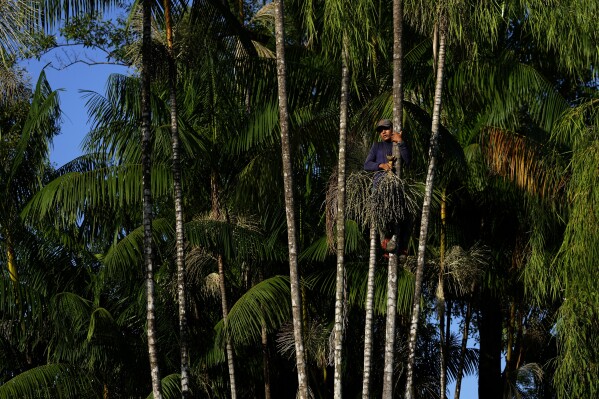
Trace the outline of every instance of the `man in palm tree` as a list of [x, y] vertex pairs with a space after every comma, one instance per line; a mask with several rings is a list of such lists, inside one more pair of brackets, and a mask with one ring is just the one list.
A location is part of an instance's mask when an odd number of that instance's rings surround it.
[[[375, 173], [373, 181], [374, 188], [382, 176], [384, 172], [389, 173], [393, 172], [397, 173], [398, 160], [393, 155], [393, 144], [398, 143], [400, 158], [399, 162], [403, 162], [407, 167], [411, 160], [411, 154], [409, 149], [403, 138], [402, 131], [398, 132], [394, 131], [392, 123], [389, 119], [382, 119], [377, 123], [376, 130], [380, 135], [381, 141], [373, 144], [367, 157], [364, 164], [364, 170]], [[400, 230], [403, 232], [408, 230], [399, 226], [392, 226], [388, 225], [382, 234], [381, 241], [381, 245], [386, 252], [394, 252], [397, 248], [396, 238]], [[405, 253], [407, 240], [406, 234], [401, 234], [400, 253]]]

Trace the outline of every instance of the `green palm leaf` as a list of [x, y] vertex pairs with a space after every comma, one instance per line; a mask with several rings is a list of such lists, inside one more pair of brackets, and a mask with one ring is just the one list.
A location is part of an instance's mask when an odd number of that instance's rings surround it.
[[[103, 274], [106, 278], [115, 279], [125, 279], [133, 275], [143, 276], [143, 226], [139, 226], [116, 243], [109, 248], [108, 252], [104, 255], [99, 257], [104, 265]], [[152, 225], [154, 242], [159, 242], [174, 236], [174, 228], [167, 219], [161, 218], [153, 220]]]
[[[115, 209], [137, 205], [141, 204], [142, 195], [141, 186], [141, 165], [123, 165], [121, 166], [105, 166], [81, 172], [70, 172], [58, 177], [36, 193], [22, 211], [22, 217], [31, 221], [44, 219], [50, 216], [60, 216], [54, 219], [57, 226], [67, 226], [78, 222], [88, 209], [105, 206]], [[152, 171], [152, 188], [154, 196], [159, 197], [169, 194], [172, 187], [170, 167], [164, 165], [155, 165]]]
[[[161, 379], [162, 397], [165, 399], [174, 399], [180, 397], [181, 393], [181, 389], [180, 382], [181, 379], [180, 374], [171, 374], [166, 376]], [[147, 397], [147, 399], [153, 399], [154, 395], [151, 392]]]
[[226, 329], [224, 332], [222, 319], [216, 326], [216, 330], [229, 335], [236, 344], [247, 344], [251, 342], [260, 342], [263, 326], [270, 332], [277, 329], [291, 318], [291, 311], [289, 278], [285, 276], [275, 276], [257, 284], [245, 293], [232, 307], [228, 316]]
[[92, 389], [94, 381], [92, 377], [81, 373], [81, 368], [63, 364], [49, 364], [36, 367], [26, 371], [18, 375], [7, 382], [0, 387], [0, 398], [29, 398], [33, 399], [50, 398], [65, 398], [99, 397]]

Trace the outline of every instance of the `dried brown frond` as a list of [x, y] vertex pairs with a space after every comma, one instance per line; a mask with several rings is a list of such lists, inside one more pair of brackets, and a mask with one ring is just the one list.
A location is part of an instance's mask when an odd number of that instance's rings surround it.
[[520, 135], [495, 128], [489, 128], [486, 133], [481, 144], [484, 156], [489, 167], [492, 172], [513, 182], [520, 188], [533, 195], [554, 199], [563, 194], [566, 181], [559, 166], [556, 161], [557, 157], [551, 155], [550, 150], [539, 143]]

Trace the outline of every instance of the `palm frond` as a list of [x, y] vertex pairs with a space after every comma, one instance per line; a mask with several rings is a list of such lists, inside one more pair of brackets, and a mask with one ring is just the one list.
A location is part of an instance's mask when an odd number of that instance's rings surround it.
[[[181, 396], [181, 385], [180, 383], [181, 379], [180, 374], [169, 374], [161, 379], [161, 385], [163, 398], [168, 399], [173, 399], [177, 398]], [[153, 393], [150, 393], [147, 397], [147, 399], [153, 399]]]
[[490, 253], [490, 249], [483, 245], [477, 243], [466, 251], [458, 246], [451, 247], [447, 252], [445, 260], [446, 273], [447, 277], [446, 281], [450, 286], [452, 291], [461, 295], [471, 294], [474, 289], [480, 282], [485, 270], [491, 261]]
[[324, 262], [327, 256], [332, 255], [331, 247], [329, 244], [329, 238], [326, 236], [322, 236], [316, 240], [305, 249], [301, 252], [298, 258], [300, 262], [305, 261]]
[[[104, 266], [102, 272], [105, 277], [116, 279], [126, 279], [133, 274], [138, 276], [143, 275], [143, 270], [142, 266], [143, 262], [143, 226], [140, 226], [111, 246], [106, 254], [99, 257]], [[174, 230], [169, 221], [163, 218], [159, 218], [152, 221], [152, 232], [154, 241], [159, 242], [174, 236]]]
[[[235, 343], [242, 344], [260, 341], [263, 327], [269, 332], [276, 330], [291, 317], [291, 311], [289, 278], [285, 276], [275, 276], [257, 284], [245, 293], [232, 307], [229, 313], [226, 327], [223, 333], [228, 335]], [[217, 330], [222, 330], [222, 319], [217, 326]]]
[[[70, 172], [56, 178], [36, 193], [22, 211], [22, 217], [29, 221], [44, 220], [49, 216], [53, 216], [53, 222], [59, 227], [65, 227], [78, 222], [85, 214], [86, 210], [106, 206], [116, 209], [140, 204], [142, 199], [141, 182], [141, 165], [123, 165], [121, 166], [106, 166], [83, 172]], [[170, 168], [165, 165], [155, 165], [152, 171], [152, 188], [153, 196], [160, 197], [169, 194], [172, 188]]]
[[186, 224], [186, 236], [191, 244], [211, 251], [214, 253], [220, 253], [231, 259], [235, 258], [249, 260], [275, 260], [284, 258], [283, 252], [272, 245], [258, 229], [254, 224], [245, 224], [242, 219], [237, 218], [231, 222], [222, 221], [218, 221], [208, 218], [199, 218]]
[[50, 148], [51, 139], [58, 131], [55, 124], [60, 112], [57, 91], [52, 91], [44, 73], [42, 70], [39, 77], [36, 85], [28, 114], [23, 127], [21, 137], [16, 149], [14, 158], [11, 166], [10, 179], [14, 177], [21, 166], [23, 162], [27, 162], [29, 168], [35, 168], [40, 175], [45, 161], [48, 157]]
[[16, 376], [0, 387], [0, 398], [29, 398], [33, 399], [44, 398], [70, 398], [95, 397], [93, 388], [94, 380], [92, 377], [81, 373], [81, 369], [72, 365], [60, 364], [46, 364], [26, 371]]
[[527, 138], [498, 129], [488, 129], [483, 137], [482, 150], [489, 168], [496, 174], [513, 182], [518, 187], [533, 195], [538, 195], [551, 201], [559, 201], [566, 183], [566, 177], [564, 176], [565, 166], [561, 165], [561, 160], [559, 155], [549, 149], [545, 148]]

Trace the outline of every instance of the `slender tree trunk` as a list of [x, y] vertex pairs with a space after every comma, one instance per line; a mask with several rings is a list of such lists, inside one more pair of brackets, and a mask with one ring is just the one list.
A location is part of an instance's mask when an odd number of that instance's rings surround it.
[[177, 86], [177, 70], [174, 55], [172, 22], [170, 10], [170, 0], [164, 0], [165, 19], [169, 67], [169, 82], [172, 156], [172, 166], [175, 213], [176, 248], [177, 280], [178, 305], [180, 340], [181, 376], [181, 393], [183, 399], [189, 398], [189, 376], [188, 329], [186, 311], [186, 284], [185, 251], [184, 221], [182, 183], [180, 159], [180, 141], [178, 129]]
[[210, 183], [211, 189], [210, 193], [211, 201], [211, 209], [210, 218], [214, 220], [221, 220], [221, 214], [219, 193], [218, 172], [213, 169], [210, 176]]
[[5, 233], [6, 239], [6, 243], [7, 249], [6, 247], [7, 257], [7, 266], [10, 278], [12, 282], [16, 284], [18, 280], [18, 272], [13, 242], [10, 234], [7, 230]]
[[508, 385], [512, 375], [514, 363], [513, 355], [514, 339], [514, 329], [516, 310], [515, 312], [516, 304], [514, 299], [510, 305], [510, 312], [508, 321], [507, 332], [506, 354], [505, 363], [506, 361], [505, 369], [506, 381]]
[[[403, 45], [402, 41], [403, 29], [403, 0], [393, 0], [393, 33], [394, 37], [393, 54], [393, 124], [394, 130], [398, 132], [402, 130], [403, 109]], [[400, 176], [401, 162], [401, 158], [398, 145], [394, 142], [393, 149], [393, 155], [397, 158], [396, 172]]]
[[519, 305], [519, 309], [517, 319], [518, 323], [517, 330], [517, 334], [515, 344], [516, 352], [519, 354], [514, 359], [515, 364], [513, 368], [515, 370], [519, 369], [522, 363], [522, 357], [524, 353], [525, 349], [525, 344], [523, 341], [523, 320], [524, 316], [522, 307], [522, 303], [520, 301]]
[[465, 363], [465, 358], [466, 354], [469, 329], [472, 311], [472, 306], [470, 300], [467, 305], [466, 315], [464, 320], [464, 324], [463, 333], [460, 352], [459, 364], [457, 373], [455, 390], [454, 399], [459, 399], [460, 397], [461, 385]]
[[[220, 191], [218, 170], [212, 170], [210, 175], [211, 197], [211, 206], [210, 219], [218, 221], [223, 219], [223, 214], [220, 205], [220, 199], [219, 195]], [[223, 318], [223, 324], [227, 332], [228, 314], [228, 304], [226, 292], [226, 281], [224, 269], [224, 259], [222, 254], [216, 254], [219, 277], [219, 287], [221, 298], [221, 307]], [[232, 399], [236, 399], [235, 365], [234, 358], [234, 353], [230, 338], [227, 333], [225, 337], [225, 343], [230, 383], [231, 395]]]
[[376, 246], [377, 230], [375, 226], [371, 224], [370, 233], [370, 250], [368, 274], [366, 299], [365, 310], [365, 323], [364, 346], [364, 364], [362, 398], [365, 399], [370, 399], [370, 381], [371, 363], [372, 351], [373, 317], [374, 309], [373, 305], [374, 299], [374, 284], [376, 265]]
[[[228, 306], [226, 292], [224, 265], [223, 255], [217, 255], [217, 260], [219, 276], [219, 283], [221, 298], [221, 303], [223, 318], [223, 322], [225, 327], [225, 331], [227, 330], [228, 310]], [[235, 365], [234, 362], [234, 354], [232, 344], [227, 332], [226, 339], [226, 348], [228, 369], [229, 371], [231, 395], [231, 399], [236, 399]]]
[[[263, 361], [263, 367], [264, 389], [264, 399], [271, 399], [270, 368], [270, 353], [268, 345], [268, 336], [266, 326], [263, 319], [261, 322], [261, 338]], [[264, 281], [262, 269], [258, 269], [259, 282]]]
[[387, 307], [385, 337], [385, 349], [383, 379], [383, 386], [382, 399], [391, 399], [393, 396], [394, 347], [395, 341], [395, 331], [397, 308], [397, 270], [398, 258], [395, 253], [389, 253], [388, 268], [387, 291]]
[[500, 399], [503, 397], [501, 367], [502, 335], [502, 313], [497, 299], [487, 292], [489, 290], [482, 290], [480, 309], [479, 334], [480, 339], [479, 360], [479, 383], [478, 388], [479, 398]]
[[430, 209], [436, 165], [439, 140], [439, 128], [441, 108], [441, 98], [443, 82], [443, 73], [445, 57], [446, 22], [441, 15], [438, 61], [434, 102], [430, 145], [429, 154], [429, 165], [427, 175], [424, 200], [422, 212], [417, 265], [413, 303], [413, 307], [409, 333], [407, 366], [406, 399], [410, 399], [414, 398], [413, 386], [413, 372], [415, 360], [415, 356], [418, 322], [420, 310], [420, 301], [422, 286], [426, 244], [428, 232]]
[[263, 367], [264, 385], [265, 399], [271, 399], [270, 384], [270, 366], [268, 344], [268, 337], [265, 325], [263, 322], [261, 330], [261, 336], [263, 359]]
[[340, 111], [339, 145], [338, 168], [337, 195], [337, 213], [336, 217], [337, 237], [337, 264], [336, 287], [335, 317], [334, 356], [335, 371], [334, 374], [334, 398], [342, 398], [342, 379], [343, 359], [342, 354], [345, 324], [346, 271], [344, 263], [345, 231], [345, 219], [346, 155], [345, 156], [346, 147], [349, 85], [349, 73], [347, 48], [347, 44], [344, 42], [342, 53], [342, 69]]
[[151, 5], [149, 0], [142, 1], [143, 17], [141, 85], [141, 105], [142, 119], [141, 124], [142, 146], [142, 171], [143, 205], [144, 253], [144, 261], [146, 269], [147, 320], [147, 331], [149, 359], [154, 399], [161, 399], [161, 382], [158, 362], [155, 317], [154, 288], [153, 269], [154, 265], [152, 231], [152, 214], [151, 171], [152, 139], [150, 105], [150, 74], [149, 70], [151, 61]]
[[433, 40], [432, 44], [433, 56], [433, 63], [435, 74], [436, 77], [436, 70], [438, 65], [437, 62], [438, 57], [439, 31], [439, 24], [437, 21], [434, 25], [433, 32]]
[[446, 190], [443, 189], [441, 200], [441, 222], [440, 245], [440, 260], [438, 282], [436, 294], [437, 304], [437, 308], [439, 323], [439, 328], [440, 360], [440, 398], [445, 399], [446, 395], [446, 387], [447, 383], [446, 379], [447, 363], [447, 337], [445, 334], [445, 309], [446, 305], [444, 287], [445, 260], [446, 248]]
[[[383, 386], [382, 399], [391, 399], [393, 396], [393, 382], [395, 358], [395, 341], [397, 294], [397, 280], [398, 258], [396, 253], [389, 254], [387, 285], [387, 308], [384, 363]], [[403, 75], [402, 71], [403, 65], [403, 47], [402, 43], [403, 21], [403, 0], [393, 0], [393, 33], [394, 37], [393, 54], [393, 123], [394, 131], [402, 131], [403, 97], [403, 89], [402, 85]], [[395, 173], [399, 176], [401, 172], [401, 155], [397, 143], [393, 143], [393, 154], [396, 159], [396, 166]], [[396, 238], [398, 244], [402, 241], [398, 235]], [[398, 229], [394, 229], [397, 235]]]
[[297, 255], [297, 237], [294, 210], [293, 179], [290, 149], [288, 123], [289, 119], [288, 110], [286, 82], [285, 48], [284, 31], [284, 11], [283, 0], [275, 0], [275, 31], [279, 110], [283, 169], [284, 193], [288, 234], [291, 299], [298, 379], [298, 395], [300, 399], [308, 399], [308, 384], [307, 380], [303, 338], [302, 311], [302, 306], [300, 294], [300, 284]]

